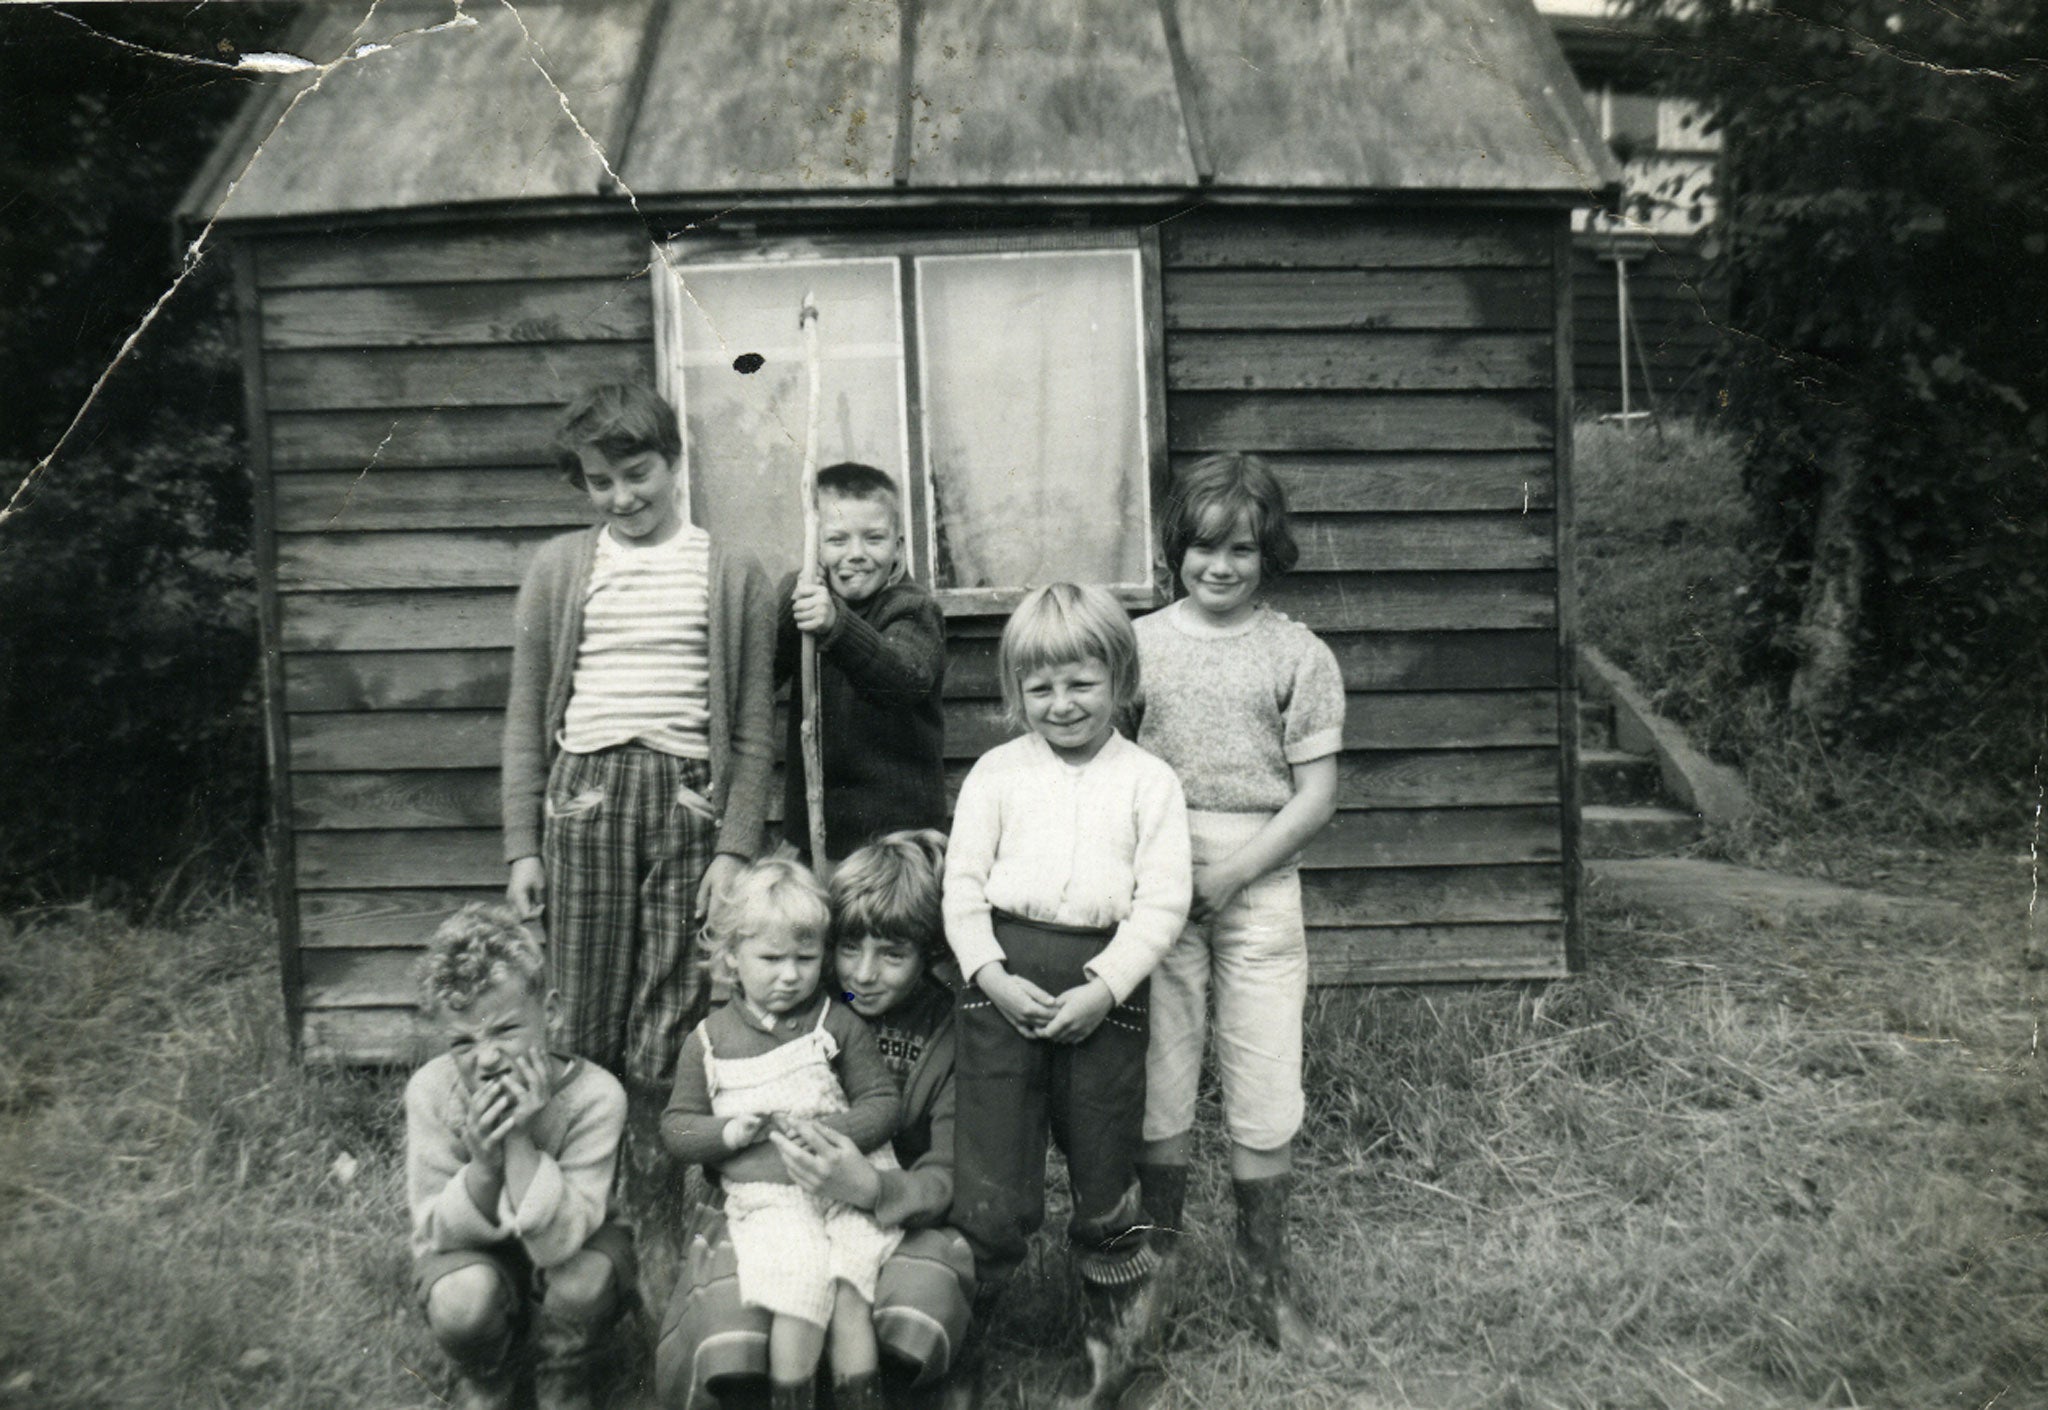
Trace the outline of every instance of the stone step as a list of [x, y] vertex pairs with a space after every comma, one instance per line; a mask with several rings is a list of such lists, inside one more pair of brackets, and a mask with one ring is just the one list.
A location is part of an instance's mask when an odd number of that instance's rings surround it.
[[1699, 839], [1702, 827], [1696, 815], [1670, 808], [1593, 803], [1580, 808], [1580, 843], [1582, 855], [1591, 858], [1643, 857], [1676, 851]]
[[1607, 701], [1581, 696], [1578, 709], [1579, 740], [1581, 752], [1613, 748], [1614, 742], [1614, 718], [1612, 705]]
[[1669, 801], [1664, 794], [1662, 780], [1655, 761], [1650, 756], [1608, 748], [1582, 748], [1579, 755], [1580, 800], [1587, 804], [1651, 804]]

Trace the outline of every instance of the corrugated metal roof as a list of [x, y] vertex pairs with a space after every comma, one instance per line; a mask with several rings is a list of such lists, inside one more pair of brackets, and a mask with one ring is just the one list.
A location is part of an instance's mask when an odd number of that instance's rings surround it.
[[186, 219], [309, 216], [620, 195], [621, 184], [642, 199], [904, 191], [1265, 190], [1591, 194], [1619, 179], [1552, 37], [1527, 0], [770, 0], [530, 0], [465, 7], [445, 0], [328, 5], [298, 52], [318, 66], [262, 93], [182, 204]]

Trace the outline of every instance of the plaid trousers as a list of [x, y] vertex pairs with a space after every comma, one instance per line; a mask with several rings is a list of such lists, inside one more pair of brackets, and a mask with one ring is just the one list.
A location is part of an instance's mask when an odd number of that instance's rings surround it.
[[700, 803], [686, 807], [685, 798], [704, 799], [709, 793], [709, 765], [633, 744], [589, 754], [558, 753], [546, 789], [542, 858], [547, 877], [546, 912], [551, 981], [563, 997], [570, 1049], [628, 1081], [668, 1088], [687, 1029], [701, 1007], [703, 976], [694, 910], [695, 895], [715, 850], [715, 827]]

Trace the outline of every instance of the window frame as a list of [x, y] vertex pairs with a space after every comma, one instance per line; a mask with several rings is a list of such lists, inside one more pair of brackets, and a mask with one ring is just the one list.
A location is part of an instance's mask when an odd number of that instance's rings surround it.
[[852, 233], [685, 233], [654, 244], [650, 271], [654, 284], [656, 385], [674, 406], [684, 444], [681, 493], [694, 521], [695, 503], [690, 463], [681, 348], [682, 293], [674, 281], [692, 270], [890, 260], [893, 265], [901, 359], [898, 414], [905, 454], [903, 493], [909, 571], [931, 590], [946, 617], [987, 616], [1011, 611], [1028, 587], [942, 588], [933, 583], [936, 549], [936, 490], [928, 463], [922, 311], [917, 261], [926, 257], [1118, 252], [1134, 253], [1141, 441], [1146, 462], [1143, 473], [1146, 581], [1106, 585], [1128, 609], [1152, 608], [1169, 600], [1158, 561], [1156, 528], [1171, 481], [1166, 415], [1163, 303], [1158, 235], [1152, 227], [1087, 227], [1039, 228], [971, 236], [888, 230]]

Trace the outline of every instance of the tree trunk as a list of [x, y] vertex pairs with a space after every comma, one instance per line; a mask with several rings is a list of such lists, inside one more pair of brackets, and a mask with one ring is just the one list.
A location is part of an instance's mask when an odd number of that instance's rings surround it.
[[1810, 573], [1796, 637], [1799, 662], [1790, 686], [1790, 705], [1824, 728], [1838, 724], [1849, 702], [1867, 556], [1858, 515], [1865, 476], [1864, 456], [1854, 438], [1846, 438], [1823, 457], [1821, 486]]

